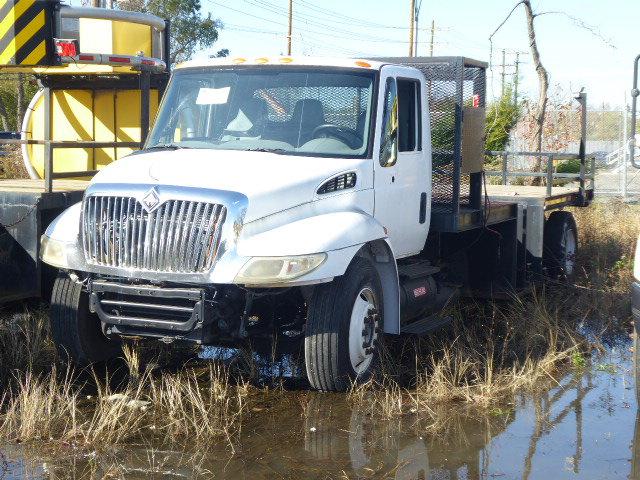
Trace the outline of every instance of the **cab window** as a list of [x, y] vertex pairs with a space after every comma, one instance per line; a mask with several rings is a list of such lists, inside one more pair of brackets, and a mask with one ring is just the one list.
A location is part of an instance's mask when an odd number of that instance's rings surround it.
[[397, 79], [398, 105], [398, 150], [401, 152], [421, 151], [421, 143], [420, 86], [417, 80], [410, 79]]

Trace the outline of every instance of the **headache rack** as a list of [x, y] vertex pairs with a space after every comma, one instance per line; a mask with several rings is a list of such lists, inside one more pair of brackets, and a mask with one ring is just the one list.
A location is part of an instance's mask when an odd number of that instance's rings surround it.
[[425, 91], [430, 109], [433, 172], [432, 183], [432, 207], [431, 228], [436, 231], [453, 232], [470, 228], [483, 221], [482, 211], [482, 174], [484, 155], [484, 140], [487, 63], [463, 57], [390, 57], [376, 60], [413, 67], [421, 71], [426, 79]]

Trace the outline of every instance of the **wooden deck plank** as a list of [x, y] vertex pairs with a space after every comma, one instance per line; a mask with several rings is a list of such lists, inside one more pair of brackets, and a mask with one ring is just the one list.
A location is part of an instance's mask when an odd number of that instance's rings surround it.
[[[44, 193], [45, 189], [44, 180], [38, 179], [0, 179], [0, 191], [6, 192], [15, 191], [29, 193]], [[61, 180], [53, 180], [53, 192], [78, 191], [84, 191], [87, 187], [90, 181], [80, 180], [72, 180], [65, 179]]]

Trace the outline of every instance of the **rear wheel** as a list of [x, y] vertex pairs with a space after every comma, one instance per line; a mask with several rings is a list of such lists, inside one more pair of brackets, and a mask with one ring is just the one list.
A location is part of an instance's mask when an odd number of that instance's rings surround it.
[[576, 272], [576, 258], [578, 243], [578, 237], [577, 228], [574, 217], [570, 212], [562, 211], [551, 212], [551, 214], [545, 223], [544, 236], [544, 250], [543, 259], [547, 275], [554, 279], [559, 279], [572, 280]]
[[54, 283], [50, 311], [50, 319], [53, 338], [59, 353], [64, 359], [81, 366], [104, 362], [122, 356], [121, 342], [108, 339], [102, 332], [99, 317], [89, 311], [88, 295], [80, 283], [73, 280], [65, 273], [60, 273]]
[[305, 360], [307, 375], [313, 388], [324, 391], [346, 391], [353, 382], [365, 382], [372, 377], [377, 366], [378, 354], [377, 349], [382, 323], [382, 289], [376, 269], [370, 260], [363, 258], [356, 258], [343, 276], [337, 278], [331, 283], [316, 287], [309, 304], [305, 338]]

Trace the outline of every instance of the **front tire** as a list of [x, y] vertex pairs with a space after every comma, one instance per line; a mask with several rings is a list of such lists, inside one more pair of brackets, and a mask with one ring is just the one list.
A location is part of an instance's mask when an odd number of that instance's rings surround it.
[[63, 359], [82, 367], [115, 359], [122, 356], [121, 342], [109, 339], [102, 333], [100, 321], [96, 314], [90, 312], [89, 307], [88, 295], [81, 284], [73, 280], [66, 273], [60, 273], [54, 282], [50, 310], [50, 319], [52, 335], [59, 353]]
[[316, 287], [309, 303], [304, 345], [307, 376], [312, 387], [322, 391], [346, 391], [354, 382], [361, 383], [373, 377], [378, 361], [378, 344], [383, 322], [382, 309], [383, 303], [381, 283], [374, 265], [368, 259], [357, 257], [351, 264], [344, 275], [335, 279], [330, 283]]

